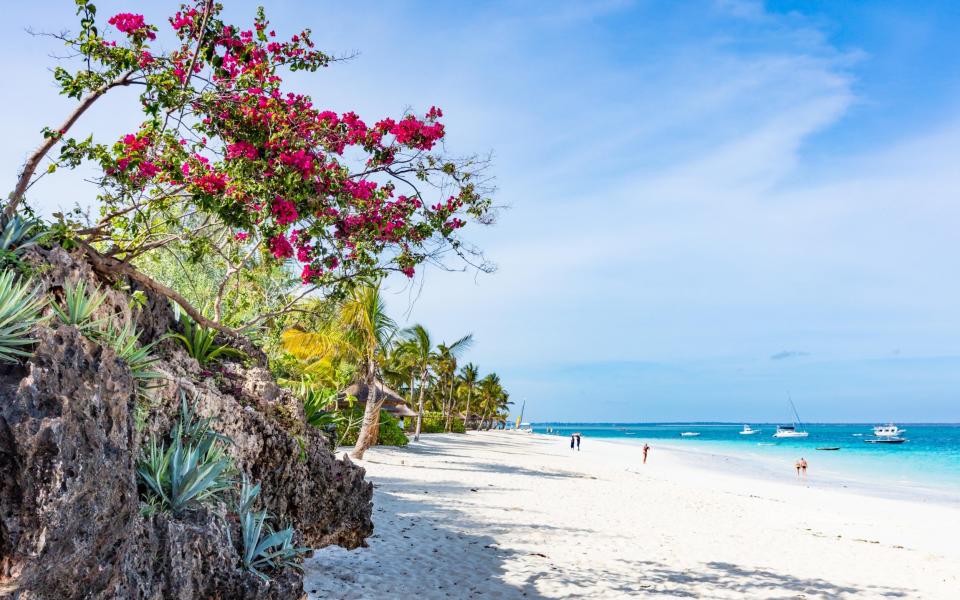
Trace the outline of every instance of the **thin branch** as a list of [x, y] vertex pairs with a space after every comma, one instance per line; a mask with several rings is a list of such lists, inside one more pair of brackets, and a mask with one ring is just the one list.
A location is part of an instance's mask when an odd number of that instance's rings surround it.
[[2, 221], [7, 222], [13, 216], [41, 161], [62, 137], [95, 102], [108, 91], [115, 87], [127, 85], [130, 77], [134, 72], [132, 68], [110, 83], [92, 92], [82, 99], [80, 103], [56, 131], [56, 135], [52, 135], [41, 144], [27, 160], [19, 176], [16, 186], [10, 196], [2, 216]]

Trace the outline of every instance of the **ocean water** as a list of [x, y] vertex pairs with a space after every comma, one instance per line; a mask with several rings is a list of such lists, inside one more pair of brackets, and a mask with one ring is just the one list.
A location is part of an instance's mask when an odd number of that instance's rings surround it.
[[[864, 439], [871, 437], [874, 424], [804, 424], [803, 428], [810, 433], [808, 438], [772, 438], [777, 424], [750, 424], [751, 428], [761, 430], [755, 435], [740, 435], [743, 423], [645, 423], [641, 424], [593, 423], [537, 423], [532, 426], [536, 433], [546, 434], [549, 428], [554, 434], [568, 438], [572, 432], [580, 432], [586, 445], [592, 437], [633, 444], [649, 443], [654, 450], [659, 445], [693, 452], [716, 454], [742, 461], [754, 470], [790, 475], [795, 459], [802, 457], [808, 460], [811, 474], [825, 475], [835, 481], [878, 486], [895, 486], [903, 490], [913, 489], [944, 493], [960, 500], [960, 424], [898, 424], [908, 441], [902, 444], [867, 444]], [[700, 432], [698, 437], [681, 437], [680, 432]], [[817, 447], [840, 447], [839, 451], [819, 451]]]

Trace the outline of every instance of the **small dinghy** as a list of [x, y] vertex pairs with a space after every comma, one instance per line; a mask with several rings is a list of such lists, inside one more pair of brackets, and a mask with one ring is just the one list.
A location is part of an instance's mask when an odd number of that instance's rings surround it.
[[817, 447], [816, 450], [821, 451], [836, 451], [840, 450], [840, 447]]

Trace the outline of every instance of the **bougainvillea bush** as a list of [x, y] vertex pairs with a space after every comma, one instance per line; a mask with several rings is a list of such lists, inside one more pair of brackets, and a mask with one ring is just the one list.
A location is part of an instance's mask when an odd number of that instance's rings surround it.
[[[425, 261], [441, 261], [448, 252], [483, 268], [458, 234], [468, 221], [490, 223], [491, 207], [483, 174], [485, 161], [446, 157], [441, 148], [446, 133], [441, 109], [434, 107], [424, 112], [368, 121], [353, 112], [335, 113], [285, 85], [283, 75], [292, 71], [318, 71], [335, 60], [315, 47], [309, 29], [284, 39], [271, 28], [262, 8], [248, 27], [226, 24], [221, 18], [221, 5], [206, 0], [184, 5], [165, 23], [147, 23], [140, 14], [122, 13], [102, 19], [91, 2], [76, 0], [81, 29], [75, 34], [59, 35], [79, 59], [54, 71], [61, 92], [79, 102], [61, 126], [45, 129], [43, 143], [28, 160], [4, 213], [7, 220], [14, 214], [45, 158], [53, 159], [47, 171], [91, 162], [99, 166], [100, 216], [91, 223], [62, 223], [60, 234], [86, 250], [99, 270], [124, 273], [179, 303], [197, 322], [222, 328], [223, 298], [240, 284], [246, 271], [283, 265], [301, 280], [303, 294], [320, 286], [330, 294], [356, 280], [395, 271], [411, 277]], [[176, 291], [135, 268], [148, 254], [177, 247], [191, 262], [218, 261], [218, 280], [212, 310], [205, 314]], [[119, 87], [137, 88], [144, 121], [116, 140], [76, 139], [69, 132], [86, 110], [102, 96]], [[174, 50], [159, 52], [159, 38]]]

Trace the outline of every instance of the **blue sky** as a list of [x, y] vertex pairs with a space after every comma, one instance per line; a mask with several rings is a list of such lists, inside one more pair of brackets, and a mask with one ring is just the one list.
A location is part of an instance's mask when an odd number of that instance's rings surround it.
[[[807, 421], [960, 421], [960, 281], [957, 277], [957, 233], [960, 222], [960, 5], [954, 2], [652, 2], [609, 0], [596, 2], [350, 3], [284, 1], [265, 4], [279, 32], [311, 25], [320, 46], [334, 53], [360, 52], [355, 60], [298, 80], [299, 87], [333, 110], [355, 109], [368, 120], [436, 104], [445, 110], [451, 153], [493, 151], [499, 202], [507, 205], [497, 226], [469, 234], [500, 267], [494, 275], [429, 271], [412, 287], [392, 281], [391, 305], [406, 319], [425, 322], [439, 339], [453, 339], [471, 330], [478, 341], [467, 358], [498, 372], [531, 419], [620, 421], [685, 420], [775, 421], [789, 418], [785, 397], [789, 389]], [[43, 125], [58, 121], [69, 104], [56, 96], [48, 71], [55, 46], [22, 30], [75, 28], [69, 1], [61, 7], [7, 7], [1, 40], [10, 84], [3, 89], [6, 185]], [[32, 203], [48, 211], [92, 198], [95, 191], [65, 176], [36, 186]], [[132, 127], [137, 116], [116, 101], [99, 106], [82, 125], [106, 135]], [[252, 13], [254, 3], [227, 1], [228, 13], [239, 22]], [[155, 22], [169, 10], [156, 1], [142, 9]], [[101, 15], [133, 5], [101, 1]]]

